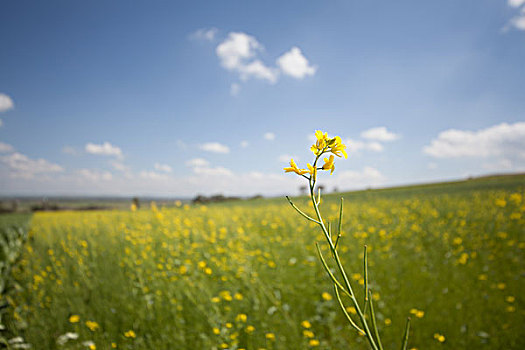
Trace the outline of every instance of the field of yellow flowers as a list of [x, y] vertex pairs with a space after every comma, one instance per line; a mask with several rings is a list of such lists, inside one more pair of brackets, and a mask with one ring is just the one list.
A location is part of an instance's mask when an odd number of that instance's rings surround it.
[[[318, 259], [314, 243], [323, 239], [320, 232], [291, 209], [285, 198], [208, 205], [159, 207], [153, 204], [148, 209], [124, 211], [38, 213], [32, 217], [28, 241], [13, 275], [20, 285], [18, 292], [9, 297], [10, 311], [8, 323], [15, 326], [19, 342], [40, 349], [366, 349], [366, 340], [348, 325], [334, 298], [332, 286]], [[504, 180], [475, 180], [461, 183], [345, 194], [344, 230], [339, 250], [355, 286], [363, 283], [362, 261], [363, 245], [368, 244], [368, 265], [379, 328], [385, 349], [399, 348], [406, 318], [411, 315], [412, 325], [408, 349], [525, 349], [524, 325], [525, 175]], [[339, 196], [327, 195], [320, 204], [327, 220], [337, 222]], [[294, 202], [308, 209], [307, 198], [295, 198]]]

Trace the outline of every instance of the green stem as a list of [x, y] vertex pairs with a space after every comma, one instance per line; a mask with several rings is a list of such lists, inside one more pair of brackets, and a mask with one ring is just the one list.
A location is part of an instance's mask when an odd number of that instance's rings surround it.
[[406, 350], [408, 343], [409, 332], [410, 326], [410, 318], [411, 317], [407, 318], [406, 327], [405, 325], [405, 330], [401, 347], [401, 350]]
[[[348, 292], [352, 295], [351, 299], [363, 326], [366, 336], [371, 346], [375, 350], [380, 350], [376, 344], [371, 333], [364, 315], [362, 312], [356, 299], [348, 278], [343, 267], [336, 249], [325, 226], [320, 212], [317, 204], [315, 198], [314, 188], [316, 180], [312, 174], [309, 181], [310, 185], [310, 195], [319, 223], [318, 223], [322, 230], [328, 243], [332, 253], [337, 266], [343, 278], [345, 286], [348, 290]], [[316, 168], [317, 161], [322, 153], [317, 156], [312, 167]]]
[[380, 350], [383, 350], [382, 344], [380, 339], [376, 321], [374, 308], [373, 306], [372, 293], [373, 292], [369, 291], [369, 297], [370, 311], [372, 323], [372, 327], [374, 331], [377, 342]]

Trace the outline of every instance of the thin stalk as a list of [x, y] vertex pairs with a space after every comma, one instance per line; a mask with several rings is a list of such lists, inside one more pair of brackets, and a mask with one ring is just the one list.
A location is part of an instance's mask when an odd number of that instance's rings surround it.
[[353, 298], [353, 297], [342, 285], [333, 274], [327, 264], [322, 254], [318, 243], [316, 241], [316, 247], [321, 261], [324, 268], [335, 285], [339, 287], [343, 292], [351, 298]]
[[405, 331], [403, 336], [403, 340], [401, 346], [401, 350], [405, 350], [407, 349], [409, 333], [410, 325], [410, 316], [407, 320], [405, 328]]
[[300, 214], [307, 219], [318, 224], [320, 224], [320, 222], [312, 218], [299, 209], [291, 200], [287, 195], [286, 197], [292, 207]]
[[[354, 296], [354, 293], [347, 276], [343, 267], [336, 249], [323, 222], [317, 203], [316, 204], [314, 189], [315, 184], [315, 180], [312, 175], [310, 178], [310, 195], [319, 223], [318, 223], [322, 230], [327, 240], [337, 266], [343, 278], [345, 285], [352, 297], [351, 299], [357, 312], [362, 324], [367, 338], [371, 346], [375, 350], [380, 350], [376, 344], [373, 338], [364, 315], [361, 310], [357, 301]], [[313, 166], [315, 169], [319, 156], [317, 156], [314, 162]]]
[[341, 236], [342, 236], [342, 227], [343, 209], [343, 199], [341, 196], [340, 209], [338, 227], [338, 233], [334, 247], [337, 248], [337, 245]]
[[372, 293], [373, 292], [369, 291], [369, 297], [370, 311], [372, 323], [372, 327], [374, 331], [375, 336], [380, 350], [383, 350], [378, 330], [376, 321], [374, 308], [373, 306]]
[[364, 335], [365, 333], [362, 329], [357, 326], [348, 313], [342, 301], [338, 291], [338, 286], [334, 284], [334, 290], [338, 301], [340, 306], [343, 311], [344, 314], [349, 322], [356, 330]]
[[368, 278], [367, 259], [367, 247], [365, 244], [364, 249], [364, 305], [368, 300]]

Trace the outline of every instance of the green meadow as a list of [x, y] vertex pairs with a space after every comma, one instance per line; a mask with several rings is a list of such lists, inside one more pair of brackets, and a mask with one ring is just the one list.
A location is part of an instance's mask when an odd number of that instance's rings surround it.
[[[321, 242], [325, 256], [329, 255], [317, 226], [307, 222], [292, 209], [283, 197], [204, 205], [152, 206], [138, 210], [40, 212], [31, 216], [0, 216], [4, 251], [19, 249], [20, 257], [14, 260], [7, 279], [10, 287], [4, 291], [0, 335], [8, 341], [7, 348], [28, 344], [37, 349], [367, 349], [366, 339], [348, 326], [335, 298], [331, 284], [318, 259], [314, 242]], [[369, 281], [375, 303], [378, 326], [385, 349], [399, 349], [406, 318], [411, 317], [410, 349], [525, 349], [524, 325], [525, 227], [525, 175], [468, 180], [460, 182], [325, 195], [320, 208], [328, 222], [337, 223], [339, 196], [345, 197], [343, 231], [339, 251], [359, 298], [363, 298], [363, 245], [368, 245]], [[7, 246], [13, 228], [30, 221], [24, 247]], [[312, 212], [305, 196], [293, 200], [306, 211]], [[351, 316], [355, 316], [349, 300], [343, 299]]]

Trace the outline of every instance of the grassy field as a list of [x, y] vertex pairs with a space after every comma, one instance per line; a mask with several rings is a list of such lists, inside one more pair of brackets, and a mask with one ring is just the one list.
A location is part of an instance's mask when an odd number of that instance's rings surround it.
[[[22, 259], [13, 273], [21, 288], [9, 298], [9, 330], [37, 349], [309, 349], [368, 349], [365, 339], [349, 328], [334, 298], [330, 282], [318, 260], [313, 242], [324, 240], [317, 228], [300, 217], [283, 198], [176, 208], [153, 207], [137, 211], [45, 212], [34, 214]], [[398, 349], [407, 315], [413, 319], [409, 349], [525, 349], [524, 325], [525, 175], [501, 178], [489, 178], [456, 183], [345, 193], [344, 230], [340, 251], [356, 289], [363, 283], [362, 246], [368, 244], [370, 281], [376, 303], [376, 312], [385, 349]], [[327, 219], [336, 223], [338, 195], [325, 196], [321, 206]], [[306, 198], [296, 198], [296, 203], [308, 209]], [[78, 339], [65, 339], [68, 332], [78, 334]]]

